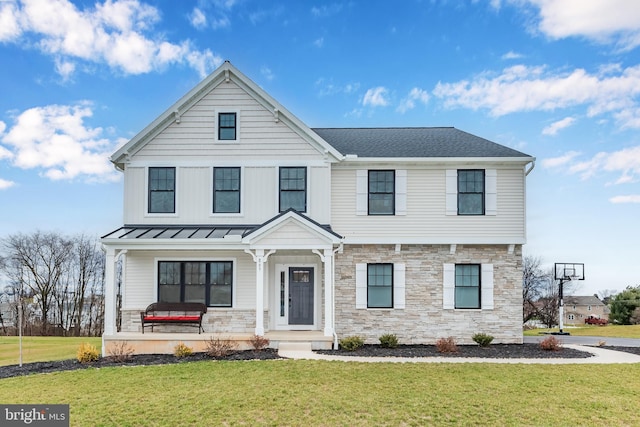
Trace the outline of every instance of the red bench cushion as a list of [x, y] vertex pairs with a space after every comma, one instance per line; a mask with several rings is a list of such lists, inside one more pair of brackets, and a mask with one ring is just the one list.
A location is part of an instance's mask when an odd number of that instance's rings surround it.
[[167, 316], [145, 316], [143, 321], [150, 321], [148, 322], [159, 321], [174, 321], [178, 322], [185, 321], [200, 321], [200, 316], [191, 316], [187, 315], [173, 316], [165, 315]]

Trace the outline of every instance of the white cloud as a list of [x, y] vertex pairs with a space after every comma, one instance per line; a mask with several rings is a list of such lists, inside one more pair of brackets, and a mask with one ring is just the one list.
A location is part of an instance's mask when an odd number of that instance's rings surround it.
[[53, 105], [32, 108], [23, 112], [16, 117], [13, 125], [8, 132], [2, 135], [1, 140], [11, 151], [11, 159], [14, 166], [24, 169], [39, 169], [43, 171], [43, 175], [53, 180], [67, 180], [79, 178], [89, 181], [114, 181], [119, 179], [119, 174], [115, 172], [108, 159], [114, 148], [115, 143], [103, 137], [103, 128], [88, 128], [83, 121], [92, 115], [91, 105], [85, 102], [70, 106], [64, 105]]
[[324, 39], [325, 38], [321, 37], [317, 39], [312, 43], [317, 47], [320, 48], [322, 48], [324, 43]]
[[329, 5], [323, 5], [319, 7], [312, 7], [311, 12], [315, 17], [322, 17], [322, 18], [331, 16], [339, 13], [342, 9], [343, 5], [340, 3], [334, 3]]
[[568, 127], [575, 123], [576, 119], [572, 117], [567, 117], [563, 119], [555, 122], [546, 127], [542, 131], [542, 135], [548, 135], [552, 136], [556, 135], [559, 131]]
[[274, 73], [272, 71], [269, 67], [265, 66], [262, 66], [260, 70], [260, 71], [264, 78], [270, 81], [274, 79], [275, 77]]
[[0, 178], [0, 191], [3, 190], [7, 189], [14, 186], [15, 184], [15, 182], [6, 180]]
[[[528, 3], [539, 9], [539, 20], [537, 24], [537, 29], [549, 37], [556, 39], [571, 37], [584, 37], [599, 43], [613, 43], [623, 50], [630, 50], [640, 45], [640, 2], [633, 0], [561, 0], [524, 0]], [[512, 3], [522, 4], [522, 0], [511, 0]]]
[[20, 4], [13, 2], [0, 4], [0, 41], [10, 42], [31, 44], [39, 48], [42, 52], [55, 58], [57, 71], [66, 79], [76, 70], [75, 62], [82, 61], [107, 64], [112, 68], [126, 74], [137, 74], [150, 72], [175, 63], [184, 63], [194, 66], [188, 58], [193, 55], [209, 59], [204, 70], [196, 68], [202, 77], [222, 63], [222, 59], [212, 54], [209, 49], [202, 51], [193, 49], [186, 40], [177, 44], [162, 40], [162, 36], [153, 32], [153, 27], [160, 19], [160, 14], [156, 8], [136, 0], [106, 0], [102, 3], [97, 3], [94, 8], [85, 8], [81, 10], [68, 0], [23, 0]]
[[373, 106], [371, 107], [388, 106], [389, 102], [386, 97], [388, 90], [381, 86], [380, 87], [372, 88], [367, 91], [364, 96], [362, 103], [363, 106]]
[[597, 73], [591, 74], [583, 69], [576, 69], [570, 72], [558, 71], [549, 71], [543, 66], [533, 67], [522, 65], [505, 68], [499, 76], [485, 73], [476, 76], [472, 79], [451, 83], [438, 83], [433, 92], [435, 96], [443, 99], [445, 106], [450, 108], [461, 107], [475, 109], [488, 109], [493, 116], [501, 116], [515, 112], [534, 111], [548, 111], [577, 106], [586, 106], [589, 117], [607, 113], [611, 113], [621, 127], [640, 127], [640, 106], [637, 99], [640, 94], [640, 65], [621, 69], [616, 73], [614, 67], [604, 67]]
[[640, 146], [626, 148], [612, 152], [600, 152], [596, 154], [591, 158], [586, 160], [578, 160], [581, 153], [574, 151], [570, 151], [558, 157], [545, 159], [541, 162], [543, 168], [554, 169], [563, 169], [566, 173], [579, 175], [582, 180], [586, 180], [599, 175], [608, 174], [612, 174], [617, 178], [606, 185], [619, 185], [636, 183], [640, 181]]
[[609, 199], [610, 202], [615, 204], [630, 203], [640, 203], [640, 195], [626, 195], [622, 196], [616, 196]]
[[333, 83], [333, 79], [327, 79], [322, 77], [315, 81], [315, 86], [319, 88], [318, 96], [324, 96], [333, 95], [342, 93], [347, 94], [352, 94], [358, 91], [360, 87], [360, 83], [357, 82], [353, 83], [349, 83], [342, 85]]
[[558, 168], [566, 165], [570, 163], [573, 159], [577, 157], [580, 153], [576, 151], [569, 151], [561, 156], [553, 158], [545, 159], [541, 162], [542, 168]]
[[190, 22], [193, 27], [197, 29], [202, 29], [206, 27], [207, 23], [207, 19], [205, 14], [198, 8], [194, 8], [192, 12], [189, 17], [190, 18]]
[[419, 88], [415, 87], [409, 93], [407, 97], [402, 100], [396, 110], [397, 111], [403, 114], [407, 111], [415, 108], [415, 103], [419, 102], [425, 105], [428, 103], [429, 97], [428, 93], [426, 91]]
[[523, 55], [512, 51], [510, 51], [500, 57], [504, 60], [517, 59], [519, 59], [523, 57]]

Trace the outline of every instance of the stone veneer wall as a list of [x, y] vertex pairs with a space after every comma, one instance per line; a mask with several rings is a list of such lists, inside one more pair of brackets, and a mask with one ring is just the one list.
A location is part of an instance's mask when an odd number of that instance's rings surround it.
[[[206, 333], [238, 334], [255, 333], [255, 310], [221, 309], [215, 309], [209, 308], [207, 312], [204, 316], [202, 325]], [[122, 310], [122, 332], [142, 332], [140, 316], [140, 310]], [[178, 325], [163, 325], [161, 326], [154, 326], [154, 332], [184, 332], [196, 328], [192, 326]], [[268, 320], [268, 311], [264, 311], [264, 316], [265, 330]], [[145, 333], [151, 330], [147, 326]]]
[[[507, 245], [458, 245], [454, 254], [450, 254], [450, 245], [402, 245], [399, 253], [395, 251], [395, 245], [345, 245], [343, 254], [336, 254], [335, 266], [336, 294], [336, 332], [339, 338], [351, 335], [360, 335], [369, 343], [379, 343], [378, 337], [386, 333], [396, 334], [401, 344], [433, 344], [439, 338], [452, 336], [458, 344], [473, 344], [471, 336], [480, 331], [494, 336], [494, 343], [522, 343], [522, 246], [517, 244], [513, 253], [509, 254]], [[494, 309], [490, 310], [443, 310], [443, 267], [444, 263], [492, 263], [494, 268]], [[355, 267], [357, 263], [405, 263], [406, 309], [356, 309]]]

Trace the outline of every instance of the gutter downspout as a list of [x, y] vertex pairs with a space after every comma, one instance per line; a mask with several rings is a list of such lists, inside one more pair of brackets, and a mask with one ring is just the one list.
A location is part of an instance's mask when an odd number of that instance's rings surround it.
[[333, 336], [333, 349], [336, 350], [338, 349], [338, 337], [336, 332], [335, 313], [335, 288], [336, 290], [335, 281], [335, 256], [337, 252], [342, 253], [343, 249], [343, 244], [341, 243], [337, 249], [333, 250], [332, 275], [332, 287], [333, 285], [332, 294], [332, 314]]

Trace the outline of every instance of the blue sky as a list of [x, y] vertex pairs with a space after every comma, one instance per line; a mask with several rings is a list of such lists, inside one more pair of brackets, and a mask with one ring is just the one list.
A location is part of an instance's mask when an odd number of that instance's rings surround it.
[[108, 162], [108, 156], [227, 59], [311, 127], [428, 126], [453, 126], [535, 156], [538, 162], [528, 178], [528, 242], [524, 253], [542, 257], [545, 264], [557, 262], [584, 262], [587, 279], [575, 293], [586, 294], [640, 284], [639, 254], [640, 182], [640, 1], [630, 0], [354, 1], [347, 2], [231, 0], [168, 1], [118, 0], [77, 1], [61, 0], [0, 0], [0, 235], [41, 230], [102, 235], [122, 225], [122, 180]]

